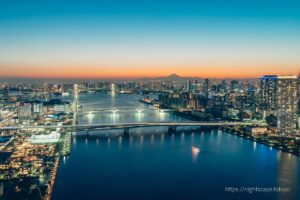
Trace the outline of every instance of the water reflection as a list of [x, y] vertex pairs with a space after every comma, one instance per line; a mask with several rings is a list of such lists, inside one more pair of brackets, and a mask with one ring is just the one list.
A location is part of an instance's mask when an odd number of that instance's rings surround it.
[[162, 122], [163, 121], [166, 119], [166, 113], [164, 111], [160, 111], [158, 112], [159, 118]]
[[141, 111], [137, 113], [136, 114], [137, 122], [142, 122], [143, 120], [143, 115], [145, 114], [141, 113]]
[[193, 162], [196, 162], [198, 157], [198, 155], [200, 151], [200, 149], [196, 147], [192, 146], [191, 150], [192, 152], [192, 158]]
[[254, 152], [256, 149], [256, 142], [254, 140], [253, 145]]
[[144, 141], [144, 136], [142, 134], [140, 137], [140, 141], [141, 147], [143, 147]]
[[[203, 192], [210, 191], [211, 199], [227, 199], [221, 195], [216, 196], [217, 191], [224, 190], [224, 185], [242, 185], [256, 183], [261, 183], [270, 186], [291, 186], [291, 192], [286, 194], [280, 193], [270, 195], [280, 200], [297, 199], [297, 191], [299, 195], [299, 159], [292, 155], [274, 149], [270, 151], [268, 147], [249, 141], [240, 143], [236, 136], [220, 131], [196, 131], [188, 129], [183, 134], [178, 130], [176, 134], [169, 135], [161, 128], [156, 127], [152, 129], [146, 128], [136, 132], [131, 129], [129, 138], [120, 137], [122, 131], [106, 131], [108, 138], [103, 135], [98, 139], [90, 133], [87, 140], [73, 137], [71, 156], [64, 167], [59, 169], [53, 194], [53, 199], [62, 199], [61, 194], [64, 194], [64, 199], [85, 199], [89, 197], [96, 200], [100, 195], [104, 199], [120, 199], [118, 188], [122, 187], [122, 199], [143, 199], [150, 188], [157, 187], [151, 191], [155, 197], [170, 197], [170, 190], [174, 196], [184, 194], [183, 199], [192, 199], [201, 196]], [[139, 117], [136, 108], [147, 109], [147, 105], [137, 103], [139, 98], [133, 95], [126, 97], [119, 95], [112, 97], [108, 94], [93, 98], [93, 105], [88, 105], [90, 97], [82, 97], [90, 110], [103, 108], [112, 109], [121, 109], [121, 107], [132, 107], [133, 113], [120, 111], [114, 115], [110, 111], [106, 113], [96, 113], [89, 119], [87, 115], [79, 115], [79, 123], [118, 123], [144, 121], [168, 121], [185, 120], [170, 113], [144, 110]], [[200, 153], [191, 151], [191, 145], [202, 148]], [[247, 199], [256, 199], [252, 193]], [[82, 187], [82, 191], [73, 189]], [[137, 193], [142, 196], [131, 196]], [[131, 190], [137, 186], [139, 190]], [[92, 142], [94, 137], [97, 142]], [[234, 196], [236, 200], [241, 198]], [[74, 178], [81, 181], [74, 181]], [[173, 188], [180, 188], [179, 191]], [[261, 157], [263, 162], [259, 162]], [[257, 198], [262, 200], [267, 198]]]
[[[116, 164], [123, 160], [125, 155], [132, 159], [135, 165], [140, 162], [146, 162], [143, 164], [138, 164], [144, 166], [146, 171], [153, 161], [154, 163], [152, 167], [159, 165], [164, 165], [173, 159], [183, 168], [188, 170], [195, 169], [192, 174], [197, 174], [203, 165], [202, 171], [212, 164], [220, 164], [219, 159], [212, 159], [213, 157], [217, 158], [219, 153], [208, 153], [206, 146], [210, 148], [224, 149], [228, 151], [227, 146], [238, 146], [240, 151], [245, 155], [249, 150], [254, 149], [256, 154], [265, 154], [264, 162], [271, 163], [272, 161], [278, 161], [277, 168], [276, 165], [257, 165], [255, 157], [248, 157], [245, 162], [249, 159], [255, 159], [251, 162], [256, 163], [255, 165], [243, 164], [243, 159], [240, 166], [248, 170], [255, 169], [251, 176], [254, 179], [247, 179], [245, 175], [236, 171], [232, 172], [227, 166], [226, 172], [220, 171], [221, 175], [226, 176], [226, 174], [237, 173], [247, 181], [245, 182], [251, 184], [253, 181], [262, 178], [255, 175], [257, 166], [260, 170], [266, 170], [266, 177], [262, 177], [268, 181], [262, 181], [262, 184], [266, 183], [266, 186], [279, 187], [290, 187], [292, 192], [286, 193], [279, 192], [272, 194], [273, 199], [286, 200], [295, 198], [296, 192], [293, 187], [299, 184], [297, 178], [299, 176], [297, 173], [298, 163], [294, 156], [278, 151], [274, 154], [276, 150], [271, 151], [266, 146], [263, 152], [258, 148], [256, 142], [244, 141], [241, 147], [239, 142], [234, 142], [233, 135], [220, 133], [214, 134], [211, 131], [207, 132], [189, 132], [183, 133], [178, 132], [168, 136], [167, 131], [161, 131], [157, 134], [151, 133], [145, 133], [143, 130], [137, 129], [130, 132], [130, 136], [128, 140], [119, 135], [115, 136], [95, 138], [95, 141], [107, 141], [107, 148], [104, 144], [98, 147], [97, 152], [102, 151], [101, 156], [97, 155], [101, 161], [108, 159], [108, 163]], [[88, 139], [90, 147], [96, 146], [94, 142], [89, 142], [92, 140], [91, 133]], [[222, 160], [223, 165], [228, 166], [228, 160]], [[213, 144], [217, 144], [221, 137], [221, 141], [229, 141], [229, 143], [222, 142], [218, 145]], [[235, 162], [240, 162], [236, 160], [237, 154], [229, 159], [235, 159]], [[200, 150], [199, 151], [193, 150], [192, 145]], [[230, 184], [232, 182], [229, 179], [224, 182]], [[243, 185], [245, 183], [238, 181], [235, 183]], [[276, 155], [275, 160], [272, 160], [272, 155]], [[126, 162], [121, 165], [129, 167]], [[127, 155], [128, 147], [130, 148], [130, 153]], [[231, 153], [221, 155], [227, 157]], [[191, 164], [195, 167], [190, 168], [189, 164]], [[214, 143], [210, 143], [212, 138]], [[81, 145], [78, 141], [76, 145]], [[122, 171], [122, 173], [127, 173], [127, 171]], [[190, 142], [184, 142], [185, 139]], [[115, 167], [110, 165], [106, 167]], [[275, 171], [271, 169], [275, 167]], [[204, 176], [209, 176], [204, 173]], [[85, 138], [83, 141], [85, 144]], [[115, 161], [111, 160], [119, 159]], [[127, 182], [130, 184], [130, 180]]]
[[155, 144], [154, 143], [154, 135], [152, 133], [151, 138], [151, 145]]
[[204, 130], [203, 132], [202, 130], [200, 139], [203, 140], [204, 136]]
[[181, 134], [180, 141], [180, 143], [183, 144], [184, 142], [185, 135], [183, 131]]
[[171, 114], [162, 110], [156, 110], [148, 105], [137, 103], [140, 97], [134, 95], [130, 96], [137, 102], [135, 102], [124, 100], [121, 95], [116, 95], [115, 97], [111, 97], [111, 95], [103, 94], [101, 95], [94, 95], [93, 98], [89, 98], [89, 95], [80, 96], [80, 104], [83, 108], [82, 111], [90, 111], [102, 109], [109, 110], [107, 111], [90, 113], [88, 112], [83, 112], [78, 115], [78, 120], [79, 124], [106, 123], [121, 123], [132, 122], [155, 121], [176, 121], [178, 120], [183, 121], [187, 120]]
[[163, 133], [160, 138], [162, 146], [164, 143], [165, 135]]
[[119, 135], [118, 142], [118, 146], [120, 150], [122, 148], [122, 144], [123, 138], [120, 136]]
[[111, 143], [111, 139], [109, 137], [107, 140], [107, 146], [110, 147]]
[[63, 156], [63, 164], [66, 165], [67, 163], [68, 156], [67, 158], [67, 156]]
[[195, 133], [193, 131], [191, 134], [191, 142], [193, 143], [195, 135]]
[[93, 122], [94, 114], [90, 112], [87, 117], [88, 117], [88, 124], [92, 124]]
[[171, 137], [171, 141], [174, 142], [174, 134], [172, 134]]
[[113, 100], [116, 95], [116, 92], [115, 85], [113, 82], [111, 85], [111, 96]]
[[130, 135], [130, 147], [132, 147], [133, 139], [132, 135], [131, 137]]
[[217, 144], [219, 147], [222, 141], [222, 131], [218, 130], [217, 131]]
[[298, 167], [299, 162], [299, 158], [288, 153], [277, 151], [277, 187], [285, 187], [290, 188], [290, 192], [279, 192], [278, 195], [278, 199], [281, 200], [296, 199], [296, 194], [300, 192], [298, 187], [299, 181], [297, 178], [298, 177], [298, 173], [299, 165]]

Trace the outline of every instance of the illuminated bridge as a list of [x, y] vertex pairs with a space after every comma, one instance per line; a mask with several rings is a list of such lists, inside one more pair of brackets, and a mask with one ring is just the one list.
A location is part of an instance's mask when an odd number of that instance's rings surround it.
[[[91, 114], [105, 112], [110, 112], [111, 114], [115, 114], [123, 112], [135, 112], [139, 114], [143, 112], [144, 111], [154, 111], [163, 112], [176, 111], [176, 109], [167, 109], [149, 108], [139, 108], [135, 109], [129, 108], [123, 107], [125, 108], [111, 109], [104, 109], [92, 110], [76, 111], [78, 115], [79, 114]], [[190, 109], [189, 110], [190, 112]]]
[[258, 126], [262, 127], [267, 125], [263, 122], [226, 122], [222, 121], [214, 122], [200, 122], [194, 121], [178, 122], [174, 121], [172, 122], [148, 122], [128, 123], [106, 124], [87, 124], [75, 125], [77, 124], [71, 125], [53, 125], [45, 126], [47, 125], [37, 126], [14, 126], [0, 127], [0, 130], [19, 130], [42, 129], [54, 129], [58, 128], [63, 129], [86, 130], [96, 130], [119, 129], [124, 129], [124, 133], [129, 132], [129, 129], [132, 128], [147, 127], [151, 127], [164, 126], [169, 127], [169, 131], [176, 131], [176, 127], [185, 126], [183, 127], [190, 126], [202, 126], [206, 127], [227, 126]]

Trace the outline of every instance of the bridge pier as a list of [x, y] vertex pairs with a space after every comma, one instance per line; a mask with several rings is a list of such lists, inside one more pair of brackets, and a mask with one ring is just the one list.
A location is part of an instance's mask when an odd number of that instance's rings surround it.
[[123, 137], [125, 138], [129, 138], [129, 128], [124, 128]]
[[169, 126], [168, 129], [168, 134], [171, 134], [176, 133], [176, 126]]

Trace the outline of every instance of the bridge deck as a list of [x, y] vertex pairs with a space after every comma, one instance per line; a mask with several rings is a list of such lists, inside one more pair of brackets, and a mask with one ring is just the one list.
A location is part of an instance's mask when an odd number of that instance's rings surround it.
[[200, 122], [188, 121], [186, 122], [149, 122], [129, 123], [107, 124], [93, 124], [71, 125], [61, 125], [39, 126], [16, 126], [0, 127], [0, 130], [21, 130], [32, 129], [53, 128], [65, 128], [86, 129], [91, 129], [102, 128], [106, 129], [123, 128], [135, 128], [140, 127], [161, 126], [266, 126], [266, 124], [262, 122]]

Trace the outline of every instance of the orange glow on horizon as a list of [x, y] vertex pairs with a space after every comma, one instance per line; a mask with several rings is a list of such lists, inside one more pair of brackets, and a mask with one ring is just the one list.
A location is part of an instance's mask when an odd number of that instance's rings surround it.
[[115, 66], [85, 66], [65, 65], [62, 67], [56, 67], [46, 66], [40, 67], [36, 65], [24, 65], [21, 67], [18, 65], [6, 64], [5, 66], [0, 64], [0, 76], [3, 77], [26, 78], [56, 78], [69, 79], [73, 78], [94, 79], [136, 79], [144, 77], [149, 77], [149, 78], [169, 76], [171, 74], [177, 74], [183, 77], [213, 78], [257, 78], [263, 75], [272, 74], [284, 75], [293, 74], [298, 74], [299, 71], [297, 66], [283, 67], [279, 66], [263, 67], [240, 67], [236, 66], [230, 67], [223, 66], [217, 67], [205, 67], [188, 65], [186, 66], [168, 66], [166, 65], [161, 67], [155, 66], [149, 66], [139, 67], [133, 66], [129, 67]]

